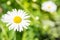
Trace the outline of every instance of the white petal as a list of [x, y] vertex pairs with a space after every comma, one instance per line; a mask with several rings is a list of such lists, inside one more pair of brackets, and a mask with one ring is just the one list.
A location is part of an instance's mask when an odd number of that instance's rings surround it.
[[23, 31], [22, 25], [19, 25], [19, 27], [18, 31], [21, 31], [19, 32]]
[[15, 29], [15, 25], [13, 24], [9, 26], [9, 30]]

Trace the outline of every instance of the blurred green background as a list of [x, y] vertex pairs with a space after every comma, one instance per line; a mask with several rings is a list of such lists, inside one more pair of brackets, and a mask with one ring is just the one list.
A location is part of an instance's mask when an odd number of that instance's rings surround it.
[[8, 30], [8, 28], [5, 23], [4, 23], [0, 20], [0, 40], [60, 40], [60, 0], [50, 0], [53, 1], [55, 4], [56, 2], [57, 7], [57, 11], [53, 13], [46, 12], [42, 10], [41, 9], [41, 4], [46, 1], [49, 1], [47, 0], [0, 0], [0, 18], [1, 20], [2, 15], [6, 14], [8, 12], [6, 11], [11, 11], [13, 9], [18, 9], [16, 10], [21, 9], [25, 11], [31, 16], [30, 19], [31, 20], [30, 27], [29, 25], [27, 30], [25, 29], [21, 32], [14, 31], [12, 30]]

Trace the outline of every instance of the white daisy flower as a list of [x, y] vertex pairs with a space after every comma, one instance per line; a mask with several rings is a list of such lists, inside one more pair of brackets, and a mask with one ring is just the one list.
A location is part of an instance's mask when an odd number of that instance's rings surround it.
[[58, 9], [57, 8], [56, 4], [51, 1], [47, 1], [47, 2], [42, 3], [42, 10], [49, 12], [54, 12]]
[[2, 16], [2, 21], [7, 23], [7, 26], [10, 25], [9, 28], [9, 30], [12, 30], [12, 28], [15, 32], [16, 30], [21, 32], [22, 30], [23, 32], [23, 28], [27, 29], [27, 25], [28, 27], [30, 22], [28, 19], [30, 16], [27, 15], [29, 14], [25, 14], [27, 13], [22, 10], [18, 10], [18, 12], [16, 9], [12, 9], [14, 10], [10, 12], [11, 11], [6, 12], [8, 13]]

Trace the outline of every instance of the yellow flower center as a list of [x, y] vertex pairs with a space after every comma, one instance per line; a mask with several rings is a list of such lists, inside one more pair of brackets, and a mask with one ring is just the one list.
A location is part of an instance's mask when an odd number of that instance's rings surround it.
[[49, 10], [51, 7], [49, 4], [48, 6]]
[[19, 16], [15, 16], [13, 20], [15, 24], [16, 23], [19, 24], [22, 20], [23, 19]]

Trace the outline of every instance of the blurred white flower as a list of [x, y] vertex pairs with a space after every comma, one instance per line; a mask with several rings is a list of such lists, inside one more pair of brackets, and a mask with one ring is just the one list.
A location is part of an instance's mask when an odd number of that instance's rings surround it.
[[7, 23], [7, 26], [10, 25], [9, 28], [9, 30], [12, 30], [12, 28], [15, 32], [16, 30], [21, 32], [22, 30], [23, 32], [23, 28], [27, 29], [27, 26], [31, 25], [29, 24], [30, 22], [27, 18], [31, 17], [27, 15], [29, 14], [25, 14], [27, 13], [22, 10], [18, 10], [18, 12], [16, 9], [12, 9], [14, 10], [10, 12], [11, 11], [6, 12], [8, 13], [2, 16], [2, 21]]
[[42, 22], [44, 26], [49, 26], [54, 27], [55, 25], [56, 24], [52, 21], [48, 20], [46, 20], [42, 21]]
[[51, 28], [55, 26], [55, 23], [52, 21], [48, 20], [44, 20], [42, 21], [43, 25], [43, 29], [46, 30], [50, 27], [51, 27]]
[[41, 9], [48, 12], [55, 12], [57, 10], [57, 6], [54, 2], [50, 1], [45, 1], [47, 2], [42, 3], [42, 8]]

